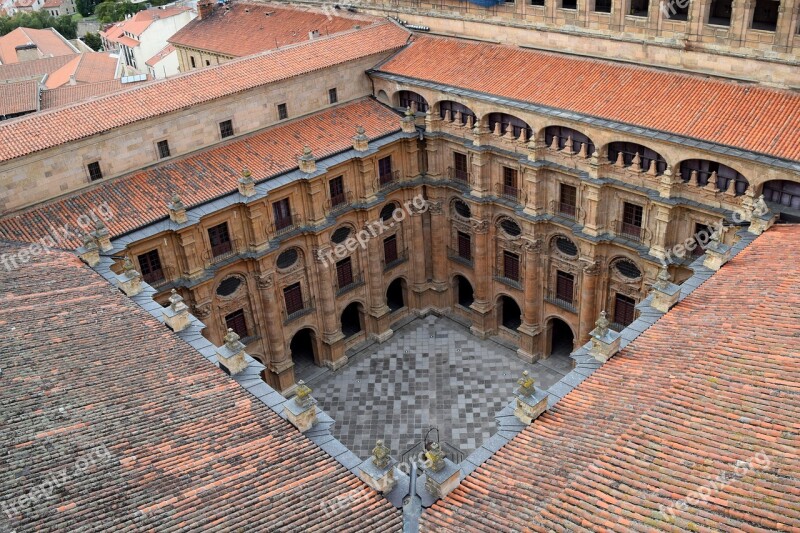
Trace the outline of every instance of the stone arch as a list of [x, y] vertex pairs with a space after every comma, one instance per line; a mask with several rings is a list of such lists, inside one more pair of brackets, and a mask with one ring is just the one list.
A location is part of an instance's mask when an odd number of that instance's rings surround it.
[[383, 90], [379, 90], [377, 96], [378, 101], [386, 105], [391, 106], [391, 100], [387, 93]]
[[408, 306], [407, 290], [408, 284], [406, 278], [403, 276], [399, 276], [390, 282], [385, 293], [386, 303], [392, 313]]
[[522, 310], [516, 299], [504, 293], [499, 293], [495, 301], [496, 303], [497, 322], [507, 328], [515, 331], [522, 323]]
[[677, 167], [677, 171], [683, 181], [699, 187], [707, 187], [712, 177], [716, 178], [715, 185], [717, 190], [730, 192], [736, 196], [742, 196], [750, 186], [749, 180], [737, 170], [727, 165], [711, 160], [695, 158], [682, 160]]
[[418, 92], [406, 89], [397, 91], [396, 95], [398, 107], [402, 109], [406, 109], [410, 107], [413, 112], [426, 113], [430, 108], [429, 101], [423, 95]]
[[519, 139], [524, 130], [524, 139], [530, 139], [533, 134], [533, 130], [526, 121], [514, 115], [501, 112], [491, 112], [486, 118], [488, 127], [491, 132], [502, 136], [510, 134], [515, 139]]
[[339, 315], [339, 323], [342, 332], [346, 338], [354, 336], [364, 332], [366, 328], [365, 317], [365, 304], [357, 299], [347, 304]]
[[434, 112], [438, 114], [440, 118], [446, 121], [448, 116], [452, 122], [459, 123], [456, 119], [459, 118], [461, 125], [466, 125], [470, 122], [469, 118], [471, 117], [471, 123], [474, 124], [477, 120], [477, 115], [472, 109], [465, 105], [452, 100], [441, 100], [436, 102], [433, 108]]
[[565, 355], [573, 351], [576, 337], [574, 329], [568, 320], [559, 315], [554, 314], [549, 316], [545, 319], [546, 331], [546, 343], [545, 352], [547, 356], [555, 354], [561, 354]]
[[457, 270], [451, 279], [451, 286], [454, 292], [453, 302], [464, 307], [470, 307], [474, 301], [474, 282], [463, 272]]
[[302, 379], [316, 366], [321, 366], [319, 343], [319, 337], [315, 329], [309, 326], [305, 326], [297, 329], [293, 335], [288, 339], [289, 355], [294, 365], [294, 369], [295, 381]]
[[566, 151], [567, 145], [571, 145], [569, 153], [573, 154], [577, 154], [581, 152], [581, 145], [585, 143], [585, 157], [588, 158], [596, 151], [596, 146], [592, 139], [581, 131], [565, 125], [553, 123], [542, 128], [537, 132], [536, 140], [544, 144], [546, 147], [561, 151]]
[[781, 213], [781, 219], [791, 222], [800, 222], [800, 180], [784, 179], [767, 180], [760, 186], [760, 194], [764, 194], [764, 199], [772, 210]]
[[668, 163], [664, 157], [656, 151], [646, 146], [634, 142], [624, 141], [613, 141], [603, 147], [603, 153], [605, 153], [607, 161], [613, 165], [628, 168], [634, 168], [637, 163], [636, 159], [638, 154], [638, 166], [641, 171], [646, 172], [650, 171], [651, 161], [655, 161], [655, 175], [661, 175], [669, 167]]

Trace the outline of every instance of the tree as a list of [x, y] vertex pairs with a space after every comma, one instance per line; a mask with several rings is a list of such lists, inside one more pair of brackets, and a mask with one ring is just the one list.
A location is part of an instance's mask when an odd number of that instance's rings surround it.
[[73, 39], [77, 37], [77, 22], [67, 15], [58, 17], [54, 17], [46, 11], [38, 11], [29, 13], [18, 13], [11, 17], [0, 17], [0, 35], [4, 35], [19, 27], [24, 27], [36, 29], [40, 29], [52, 27], [60, 33], [65, 39]]
[[111, 0], [107, 0], [95, 6], [95, 14], [101, 23], [108, 23], [117, 22], [123, 20], [127, 15], [131, 15], [147, 7], [144, 3], [135, 4], [128, 1], [118, 2]]
[[98, 0], [76, 0], [76, 9], [82, 16], [87, 17], [93, 14], [98, 3]]
[[99, 51], [102, 46], [102, 42], [101, 38], [98, 33], [87, 33], [82, 39], [84, 43], [95, 51]]

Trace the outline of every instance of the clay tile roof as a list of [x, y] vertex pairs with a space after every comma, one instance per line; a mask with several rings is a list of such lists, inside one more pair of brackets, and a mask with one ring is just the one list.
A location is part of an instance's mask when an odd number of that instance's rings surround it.
[[41, 8], [46, 9], [50, 9], [57, 8], [61, 6], [63, 2], [63, 0], [46, 0]]
[[209, 51], [232, 57], [239, 57], [300, 42], [309, 41], [309, 31], [318, 30], [323, 37], [353, 28], [357, 25], [367, 26], [380, 19], [362, 16], [336, 16], [316, 11], [277, 7], [273, 5], [243, 4], [235, 3], [231, 6], [217, 6], [210, 17], [203, 19], [196, 18], [169, 38], [169, 42], [179, 46]]
[[[400, 532], [402, 514], [387, 501], [152, 316], [68, 252], [39, 253], [19, 269], [0, 268], [0, 342], [3, 347], [0, 398], [3, 418], [0, 490], [3, 495], [3, 522], [20, 531], [219, 531]], [[15, 256], [24, 247], [0, 242], [0, 257]], [[19, 497], [50, 488], [47, 497], [34, 497], [20, 504]]]
[[[137, 36], [141, 35], [155, 20], [168, 18], [185, 12], [191, 9], [187, 7], [178, 7], [174, 6], [163, 9], [159, 8], [152, 8], [140, 11], [135, 14], [130, 18], [114, 24], [104, 31], [99, 32], [111, 41], [121, 42], [129, 46], [134, 46], [138, 45], [138, 41], [122, 36], [123, 32], [127, 32]], [[121, 41], [126, 38], [128, 42]], [[137, 44], [129, 44], [132, 41]]]
[[378, 69], [382, 71], [477, 91], [704, 140], [793, 160], [800, 160], [800, 94], [655, 69], [504, 46], [423, 35]]
[[[0, 239], [35, 241], [47, 233], [49, 227], [59, 227], [66, 224], [74, 228], [74, 221], [90, 206], [107, 203], [117, 215], [107, 224], [112, 236], [118, 236], [167, 216], [165, 205], [176, 190], [187, 207], [236, 191], [236, 179], [244, 166], [250, 169], [255, 179], [264, 179], [297, 168], [297, 158], [307, 144], [318, 159], [352, 147], [355, 124], [363, 125], [369, 138], [377, 138], [399, 130], [400, 124], [398, 114], [373, 100], [366, 98], [266, 129], [245, 139], [239, 140], [115, 180], [111, 183], [100, 183], [89, 189], [19, 214], [0, 219]], [[58, 246], [72, 250], [81, 244], [80, 235], [74, 234]]]
[[39, 82], [35, 79], [10, 83], [0, 83], [0, 116], [28, 112], [37, 111], [39, 107]]
[[146, 65], [150, 66], [154, 66], [175, 50], [174, 46], [169, 43], [166, 47], [157, 53], [152, 57], [146, 61]]
[[53, 89], [43, 91], [41, 99], [41, 109], [45, 110], [66, 105], [93, 97], [99, 96], [123, 90], [127, 88], [127, 84], [122, 84], [118, 78], [113, 80], [91, 83], [83, 83], [75, 85], [66, 85]]
[[56, 71], [74, 58], [73, 55], [64, 55], [27, 61], [5, 65], [0, 65], [0, 82], [10, 80], [19, 80], [33, 78], [40, 79], [43, 75], [52, 73]]
[[800, 527], [800, 311], [800, 264], [794, 259], [800, 255], [800, 225], [782, 225], [768, 230], [669, 312], [467, 477], [455, 491], [423, 514], [421, 531], [719, 531], [797, 531]]
[[51, 28], [45, 29], [38, 29], [24, 28], [20, 27], [10, 32], [4, 36], [0, 37], [0, 63], [5, 65], [18, 62], [16, 47], [30, 43], [36, 44], [41, 57], [65, 55], [72, 55], [78, 51], [71, 45], [59, 34]]
[[231, 61], [225, 64], [150, 83], [116, 94], [57, 110], [48, 111], [0, 124], [0, 161], [11, 159], [106, 131], [116, 127], [179, 110], [186, 107], [349, 61], [400, 48], [407, 42], [410, 33], [392, 23], [384, 22], [369, 27], [258, 55]]

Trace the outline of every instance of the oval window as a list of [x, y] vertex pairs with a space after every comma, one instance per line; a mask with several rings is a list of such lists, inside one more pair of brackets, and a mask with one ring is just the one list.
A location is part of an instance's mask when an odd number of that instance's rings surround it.
[[616, 268], [619, 273], [623, 276], [630, 279], [635, 279], [641, 277], [641, 272], [635, 263], [629, 260], [621, 260], [616, 263]]
[[380, 213], [380, 216], [383, 221], [388, 221], [392, 216], [397, 207], [395, 203], [389, 203], [383, 207]]
[[298, 258], [298, 254], [297, 249], [291, 248], [281, 253], [278, 257], [276, 262], [276, 266], [280, 269], [284, 269], [289, 267], [295, 264]]
[[457, 214], [462, 217], [467, 218], [471, 218], [471, 210], [468, 204], [460, 200], [456, 200], [453, 205], [454, 205], [454, 209]]
[[578, 249], [575, 243], [571, 240], [565, 237], [557, 237], [555, 242], [557, 249], [566, 255], [571, 256], [578, 256]]
[[241, 286], [242, 280], [238, 277], [230, 277], [223, 280], [219, 285], [216, 291], [217, 295], [225, 297], [233, 294]]
[[515, 237], [521, 235], [521, 229], [519, 225], [514, 221], [508, 218], [505, 218], [500, 221], [500, 225], [504, 232], [510, 236]]
[[339, 244], [345, 241], [349, 236], [351, 232], [351, 228], [347, 226], [343, 226], [334, 231], [332, 235], [331, 239], [334, 243]]

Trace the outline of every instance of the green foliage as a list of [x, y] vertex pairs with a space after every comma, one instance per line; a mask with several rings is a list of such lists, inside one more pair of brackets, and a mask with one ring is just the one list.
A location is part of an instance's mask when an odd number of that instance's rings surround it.
[[100, 35], [97, 33], [87, 33], [82, 39], [84, 43], [95, 51], [99, 51], [102, 46], [102, 41]]
[[99, 2], [99, 0], [76, 0], [76, 9], [82, 16], [86, 17], [91, 16], [94, 12], [96, 6]]
[[127, 1], [119, 2], [111, 0], [107, 0], [97, 5], [94, 12], [98, 19], [102, 23], [109, 23], [121, 21], [128, 15], [132, 15], [141, 10], [146, 9], [146, 5], [143, 3], [135, 4]]
[[18, 13], [11, 17], [0, 17], [0, 36], [4, 35], [19, 27], [24, 27], [36, 29], [41, 29], [51, 27], [58, 31], [65, 39], [73, 39], [77, 37], [77, 22], [73, 21], [71, 16], [66, 15], [58, 17], [54, 17], [45, 11], [37, 11], [29, 13]]

